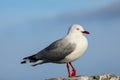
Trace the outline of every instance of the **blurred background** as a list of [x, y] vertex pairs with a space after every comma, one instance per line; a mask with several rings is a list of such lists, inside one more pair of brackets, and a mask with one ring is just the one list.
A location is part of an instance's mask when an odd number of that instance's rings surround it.
[[76, 68], [78, 72], [76, 73], [79, 75], [99, 75], [107, 73], [119, 75], [120, 77], [120, 0], [0, 0], [0, 80], [43, 80], [47, 78], [56, 77], [67, 77], [67, 73], [66, 66], [65, 64], [53, 64], [51, 63], [47, 64], [39, 65], [35, 67], [31, 67], [30, 64], [21, 65], [20, 63], [24, 57], [29, 56], [36, 53], [47, 46], [54, 41], [66, 35], [69, 27], [73, 24], [78, 24], [82, 25], [85, 29], [91, 33], [90, 35], [86, 35], [89, 41], [89, 46], [85, 54], [78, 60], [74, 62], [73, 63], [73, 64]]

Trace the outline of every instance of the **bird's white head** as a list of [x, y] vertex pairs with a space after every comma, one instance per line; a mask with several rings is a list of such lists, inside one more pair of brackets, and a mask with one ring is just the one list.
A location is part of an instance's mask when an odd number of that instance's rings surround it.
[[91, 34], [87, 31], [85, 31], [83, 27], [77, 24], [72, 25], [69, 29], [68, 34], [82, 34], [80, 35], [87, 34]]

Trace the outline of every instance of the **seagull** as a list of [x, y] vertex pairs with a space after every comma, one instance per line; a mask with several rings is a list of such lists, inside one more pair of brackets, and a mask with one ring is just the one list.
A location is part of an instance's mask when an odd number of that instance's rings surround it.
[[[34, 66], [45, 63], [57, 63], [61, 64], [65, 63], [67, 68], [68, 73], [68, 77], [75, 77], [76, 75], [76, 70], [72, 64], [71, 62], [75, 61], [76, 60], [82, 56], [86, 50], [88, 46], [88, 42], [85, 36], [83, 35], [86, 34], [90, 34], [89, 32], [84, 30], [84, 28], [80, 25], [76, 24], [72, 24], [74, 25], [71, 25], [66, 36], [52, 43], [47, 47], [35, 54], [34, 55], [23, 58], [23, 62], [22, 60], [21, 64], [28, 63], [33, 63], [32, 66]], [[72, 71], [72, 72], [69, 71], [73, 70]]]

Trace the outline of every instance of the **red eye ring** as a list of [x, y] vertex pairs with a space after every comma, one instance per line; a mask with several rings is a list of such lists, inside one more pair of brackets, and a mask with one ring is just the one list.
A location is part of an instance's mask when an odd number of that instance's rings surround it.
[[78, 28], [76, 28], [76, 30], [81, 30]]

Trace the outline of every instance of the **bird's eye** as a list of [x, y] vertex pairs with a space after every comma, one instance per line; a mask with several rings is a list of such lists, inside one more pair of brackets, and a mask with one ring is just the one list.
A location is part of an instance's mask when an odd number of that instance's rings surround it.
[[81, 30], [78, 28], [76, 28], [76, 30]]

